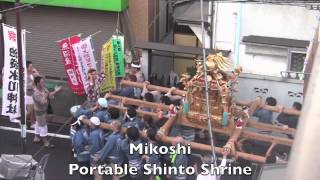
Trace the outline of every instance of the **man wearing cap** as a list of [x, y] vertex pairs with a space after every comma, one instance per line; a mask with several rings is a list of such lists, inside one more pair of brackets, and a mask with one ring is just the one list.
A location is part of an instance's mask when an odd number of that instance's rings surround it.
[[[103, 132], [99, 127], [101, 123], [98, 117], [91, 117], [90, 120], [91, 125], [90, 128], [91, 128], [88, 140], [88, 150], [90, 154], [90, 161], [92, 167], [97, 166], [97, 165], [93, 159], [95, 154], [104, 146]], [[94, 172], [96, 180], [97, 179], [101, 179], [98, 177], [100, 177], [97, 172]]]
[[87, 109], [83, 108], [85, 107], [77, 106], [73, 106], [70, 110], [71, 114], [75, 117], [77, 118], [81, 116], [81, 115], [85, 115], [88, 118], [92, 118], [90, 117], [95, 116], [99, 118], [101, 122], [104, 122], [108, 120], [109, 119], [109, 115], [107, 111], [108, 103], [108, 101], [104, 98], [99, 98], [95, 106], [91, 108]]
[[[73, 137], [72, 138], [72, 144], [75, 152], [77, 156], [77, 159], [79, 166], [84, 167], [82, 166], [89, 168], [90, 166], [90, 155], [88, 149], [88, 141], [89, 135], [87, 131], [83, 126], [80, 120], [81, 116], [77, 121], [72, 124], [71, 123], [72, 128], [76, 131]], [[91, 179], [90, 175], [82, 175], [80, 176], [82, 180], [87, 180]]]
[[104, 98], [99, 98], [97, 103], [93, 110], [92, 111], [94, 112], [93, 116], [95, 116], [99, 118], [101, 122], [107, 122], [110, 118], [110, 116], [108, 112], [108, 101]]
[[92, 125], [89, 136], [88, 140], [89, 142], [89, 151], [91, 155], [93, 155], [99, 150], [103, 147], [103, 133], [101, 129], [100, 130], [100, 125], [101, 123], [98, 117], [91, 117], [90, 120], [90, 122]]

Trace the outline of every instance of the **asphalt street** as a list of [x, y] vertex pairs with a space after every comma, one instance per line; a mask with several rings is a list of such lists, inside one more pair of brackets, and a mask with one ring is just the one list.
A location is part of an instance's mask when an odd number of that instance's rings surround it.
[[[35, 160], [39, 161], [44, 154], [51, 154], [45, 171], [46, 175], [46, 180], [80, 180], [79, 175], [69, 176], [68, 173], [68, 163], [76, 163], [72, 155], [70, 148], [70, 140], [62, 138], [53, 138], [52, 142], [56, 147], [52, 149], [42, 148], [44, 149], [40, 150], [42, 145], [33, 143], [33, 134], [27, 132], [27, 154], [33, 155], [37, 154], [34, 157]], [[0, 154], [21, 154], [22, 150], [21, 145], [20, 132], [15, 132], [7, 130], [0, 130]], [[49, 126], [49, 132], [54, 132], [58, 127], [53, 126]], [[1, 122], [1, 126], [9, 124]], [[18, 125], [9, 125], [12, 127], [16, 126], [18, 129]], [[67, 132], [67, 128], [65, 128], [63, 133]]]

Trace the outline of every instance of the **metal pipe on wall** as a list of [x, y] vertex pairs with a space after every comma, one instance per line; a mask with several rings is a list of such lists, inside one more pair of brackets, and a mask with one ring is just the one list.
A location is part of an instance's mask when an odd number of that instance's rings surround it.
[[234, 46], [234, 68], [238, 67], [240, 63], [240, 49], [241, 33], [241, 29], [242, 13], [242, 3], [239, 3], [238, 12], [236, 14], [236, 26]]
[[218, 16], [219, 2], [215, 1], [214, 2], [214, 8], [213, 6], [214, 10], [213, 25], [213, 31], [212, 36], [213, 36], [212, 40], [213, 38], [212, 47], [213, 49], [217, 49], [216, 45], [217, 39], [217, 24]]

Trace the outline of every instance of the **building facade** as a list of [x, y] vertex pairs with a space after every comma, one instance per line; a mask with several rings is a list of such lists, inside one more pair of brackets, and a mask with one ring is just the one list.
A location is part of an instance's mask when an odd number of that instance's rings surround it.
[[[28, 30], [26, 44], [27, 60], [32, 61], [34, 65], [42, 75], [46, 77], [49, 87], [53, 88], [55, 84], [59, 84], [65, 87], [63, 92], [56, 96], [56, 100], [52, 102], [54, 112], [58, 115], [69, 115], [68, 108], [75, 104], [79, 104], [83, 102], [83, 97], [75, 96], [69, 89], [66, 83], [66, 74], [60, 52], [58, 41], [70, 36], [80, 34], [83, 38], [101, 31], [101, 32], [93, 36], [92, 35], [95, 58], [99, 66], [101, 59], [101, 51], [102, 45], [116, 32], [117, 24], [121, 33], [124, 33], [126, 44], [126, 48], [131, 48], [128, 45], [133, 43], [129, 41], [148, 41], [153, 34], [149, 33], [149, 25], [153, 18], [149, 16], [155, 7], [153, 0], [108, 0], [107, 4], [105, 0], [99, 0], [93, 1], [89, 0], [73, 1], [69, 0], [55, 1], [42, 1], [22, 0], [21, 2], [26, 4], [31, 3], [30, 5], [21, 9], [21, 16], [22, 28]], [[16, 15], [15, 11], [2, 13], [1, 21], [12, 26], [16, 26]], [[0, 5], [1, 11], [7, 9], [14, 7], [13, 0], [0, 0]]]
[[220, 49], [228, 49], [232, 51], [231, 58], [235, 64], [243, 67], [245, 73], [255, 74], [280, 77], [282, 71], [296, 71], [301, 72], [303, 69], [304, 61], [309, 43], [313, 36], [317, 22], [317, 12], [303, 7], [288, 5], [250, 4], [227, 3], [217, 3], [216, 39], [216, 46]]
[[[104, 43], [112, 36], [116, 29], [117, 21], [117, 14], [125, 10], [129, 3], [126, 1], [111, 0], [110, 3], [103, 3], [103, 1], [97, 1], [93, 2], [89, 1], [77, 1], [73, 2], [67, 1], [38, 1], [42, 4], [33, 4], [33, 8], [26, 7], [21, 10], [21, 16], [22, 28], [28, 30], [26, 44], [27, 60], [32, 61], [42, 74], [51, 79], [64, 79], [66, 75], [62, 61], [58, 41], [64, 38], [79, 34], [84, 38], [99, 31], [102, 32], [92, 37], [96, 60], [99, 64], [101, 57], [100, 58], [102, 44]], [[4, 18], [4, 22], [9, 25], [16, 26], [16, 16], [14, 11], [5, 14]], [[13, 3], [7, 2], [1, 2], [3, 9], [7, 9], [13, 7]], [[24, 3], [29, 3], [29, 1], [21, 1]]]

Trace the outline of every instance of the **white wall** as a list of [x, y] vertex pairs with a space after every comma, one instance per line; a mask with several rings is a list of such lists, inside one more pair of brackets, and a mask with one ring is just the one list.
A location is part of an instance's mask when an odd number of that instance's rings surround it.
[[[310, 40], [312, 37], [314, 32], [314, 28], [317, 22], [317, 12], [309, 10], [303, 7], [290, 6], [284, 5], [251, 4], [242, 4], [242, 13], [239, 14], [240, 3], [219, 3], [217, 17], [217, 35], [216, 40], [217, 48], [221, 49], [234, 51], [236, 26], [236, 16], [235, 14], [241, 15], [241, 41], [243, 36], [254, 35], [261, 36], [285, 38], [303, 40]], [[246, 73], [276, 76], [280, 76], [280, 71], [287, 71], [288, 54], [284, 55], [283, 52], [279, 55], [277, 50], [270, 47], [249, 47], [241, 43], [240, 48], [240, 64]], [[256, 48], [257, 51], [262, 51], [265, 49], [270, 53], [259, 53], [255, 54], [251, 52], [247, 52], [247, 48]], [[232, 51], [230, 59], [233, 59], [234, 55]], [[286, 54], [288, 50], [282, 49]]]
[[233, 13], [237, 12], [238, 7], [238, 3], [218, 3], [217, 23], [216, 32], [216, 44], [218, 48], [226, 50], [234, 50], [234, 45], [233, 45], [235, 37], [236, 23], [236, 17]]
[[251, 35], [255, 35], [286, 38], [304, 40], [309, 40], [312, 38], [314, 30], [317, 20], [316, 15], [317, 15], [316, 11], [312, 11], [307, 9], [303, 7], [292, 6], [286, 5], [277, 5], [255, 4], [247, 4], [243, 6], [243, 14], [242, 33], [243, 36]]
[[[239, 100], [249, 100], [253, 99], [258, 96], [261, 96], [265, 98], [271, 96], [276, 98], [279, 104], [283, 105], [286, 107], [291, 107], [294, 101], [295, 102], [296, 101], [302, 103], [303, 101], [303, 97], [298, 97], [296, 96], [292, 97], [288, 95], [289, 90], [290, 91], [296, 93], [303, 93], [303, 83], [296, 81], [298, 80], [288, 81], [282, 81], [282, 79], [277, 77], [274, 77], [269, 79], [265, 79], [264, 76], [254, 75], [242, 74], [239, 79], [239, 83], [237, 87], [238, 91], [236, 94], [236, 99]], [[268, 89], [268, 90], [265, 95], [261, 92], [257, 92], [256, 93], [255, 88], [264, 89]]]

